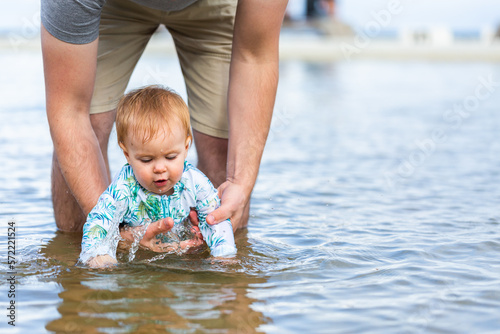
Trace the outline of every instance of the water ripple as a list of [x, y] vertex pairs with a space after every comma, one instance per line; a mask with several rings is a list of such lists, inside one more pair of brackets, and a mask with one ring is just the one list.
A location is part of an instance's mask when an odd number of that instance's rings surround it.
[[[19, 296], [19, 332], [68, 332], [151, 333], [168, 331], [175, 333], [449, 333], [495, 333], [500, 329], [500, 256], [500, 217], [498, 212], [500, 145], [498, 138], [500, 96], [496, 90], [456, 127], [442, 115], [475, 92], [479, 77], [499, 76], [500, 68], [497, 64], [466, 63], [462, 64], [363, 62], [312, 64], [297, 62], [283, 62], [273, 124], [252, 200], [250, 226], [235, 236], [239, 255], [232, 261], [215, 261], [205, 253], [180, 256], [139, 251], [132, 262], [122, 253], [120, 265], [112, 270], [91, 270], [75, 266], [80, 250], [81, 235], [56, 232], [50, 198], [50, 173], [52, 146], [44, 110], [43, 76], [39, 54], [16, 56], [0, 53], [0, 63], [9, 64], [0, 83], [4, 100], [0, 114], [0, 185], [0, 221], [16, 221], [16, 265]], [[139, 63], [130, 86], [140, 86], [153, 72], [168, 73], [171, 86], [185, 95], [181, 71], [176, 61], [151, 54]], [[5, 232], [0, 233], [0, 286], [6, 289], [9, 268], [6, 257], [8, 244]], [[124, 160], [117, 145], [110, 146], [112, 170], [116, 172]], [[433, 144], [428, 141], [435, 130], [442, 130], [447, 138]]]

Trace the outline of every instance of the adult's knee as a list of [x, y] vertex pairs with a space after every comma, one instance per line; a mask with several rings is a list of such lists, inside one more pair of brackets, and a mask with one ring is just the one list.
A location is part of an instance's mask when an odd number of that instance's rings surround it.
[[226, 180], [226, 168], [227, 158], [228, 140], [223, 138], [219, 138], [206, 135], [196, 131], [193, 131], [198, 158], [198, 168], [211, 180], [216, 188]]
[[99, 142], [100, 146], [102, 150], [107, 150], [110, 134], [114, 124], [116, 116], [116, 110], [112, 110], [104, 113], [91, 114], [90, 117], [91, 124], [95, 134]]

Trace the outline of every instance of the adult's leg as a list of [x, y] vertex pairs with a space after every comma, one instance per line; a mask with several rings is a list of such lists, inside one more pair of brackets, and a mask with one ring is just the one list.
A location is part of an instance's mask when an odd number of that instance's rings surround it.
[[62, 231], [80, 231], [83, 225], [85, 217], [82, 210], [70, 190], [63, 176], [57, 160], [56, 155], [54, 151], [52, 162], [51, 187], [54, 216], [57, 228]]
[[216, 188], [226, 180], [226, 170], [227, 154], [228, 140], [224, 138], [219, 138], [204, 134], [193, 129], [193, 133], [198, 159], [198, 163], [197, 167], [211, 180]]
[[106, 166], [108, 177], [109, 182], [111, 181], [111, 177], [110, 172], [108, 156], [108, 146], [110, 134], [114, 124], [116, 116], [116, 110], [112, 110], [107, 112], [95, 114], [91, 114], [90, 117], [91, 124], [97, 137]]
[[[72, 232], [81, 231], [86, 217], [80, 206], [71, 192], [61, 172], [55, 153], [53, 154], [51, 183], [52, 195], [52, 199], [56, 224], [59, 230]], [[110, 175], [108, 157], [107, 153], [109, 137], [115, 118], [115, 112], [112, 111], [104, 113], [90, 115], [90, 120], [95, 134], [99, 142], [100, 148], [106, 165], [108, 182], [110, 182]]]

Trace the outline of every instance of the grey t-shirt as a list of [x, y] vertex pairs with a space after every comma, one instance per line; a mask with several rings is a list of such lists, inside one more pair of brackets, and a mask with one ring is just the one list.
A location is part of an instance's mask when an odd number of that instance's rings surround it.
[[[63, 41], [74, 44], [83, 44], [92, 42], [98, 37], [101, 12], [106, 0], [41, 0], [41, 20], [43, 25], [51, 35]], [[134, 2], [155, 9], [166, 11], [175, 11], [183, 9], [198, 0], [131, 0]]]

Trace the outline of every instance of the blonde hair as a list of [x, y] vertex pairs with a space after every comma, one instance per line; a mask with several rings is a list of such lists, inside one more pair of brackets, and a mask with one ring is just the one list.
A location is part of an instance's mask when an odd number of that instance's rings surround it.
[[162, 127], [166, 125], [170, 131], [170, 123], [176, 119], [180, 121], [186, 132], [186, 138], [192, 139], [192, 134], [188, 109], [187, 105], [181, 97], [172, 90], [163, 87], [159, 85], [152, 85], [131, 91], [122, 97], [117, 107], [116, 126], [118, 142], [124, 144], [127, 137], [131, 132], [138, 138], [142, 138], [144, 144], [156, 136]]

